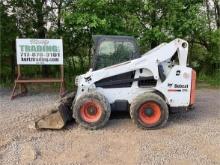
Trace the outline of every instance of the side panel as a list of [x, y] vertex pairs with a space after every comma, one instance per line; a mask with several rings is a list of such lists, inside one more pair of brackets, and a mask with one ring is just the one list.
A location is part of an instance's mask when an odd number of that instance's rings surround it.
[[109, 103], [114, 103], [116, 99], [117, 100], [127, 100], [130, 104], [132, 100], [137, 96], [142, 93], [147, 92], [153, 91], [153, 88], [141, 88], [137, 87], [125, 88], [99, 88], [99, 86], [96, 90], [102, 94], [106, 96], [109, 101]]
[[[144, 69], [140, 69], [132, 72], [135, 73], [134, 78], [132, 75], [133, 80], [130, 87], [126, 87], [126, 86], [118, 88], [112, 87], [114, 88], [108, 88], [96, 87], [96, 90], [106, 96], [110, 103], [114, 103], [116, 99], [117, 100], [127, 100], [129, 104], [130, 103], [131, 103], [133, 99], [142, 93], [146, 92], [150, 92], [153, 91], [157, 81], [153, 79], [156, 82], [152, 83], [151, 80], [138, 80], [138, 78], [154, 78], [153, 77], [152, 71], [151, 73], [150, 70]], [[122, 81], [124, 81], [122, 76]]]
[[191, 84], [192, 69], [187, 67], [181, 66], [174, 66], [170, 72], [170, 73], [164, 82], [157, 86], [156, 85], [156, 89], [163, 93], [165, 96], [167, 100], [167, 103], [172, 107], [188, 106], [190, 103]]

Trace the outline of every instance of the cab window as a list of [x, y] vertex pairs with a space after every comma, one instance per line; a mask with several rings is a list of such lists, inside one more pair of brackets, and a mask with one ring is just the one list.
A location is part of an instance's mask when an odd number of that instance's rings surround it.
[[133, 58], [135, 51], [135, 47], [133, 43], [128, 41], [104, 41], [102, 42], [101, 43], [98, 52], [96, 64], [96, 69], [100, 69], [105, 67], [117, 64], [123, 62], [133, 59]]

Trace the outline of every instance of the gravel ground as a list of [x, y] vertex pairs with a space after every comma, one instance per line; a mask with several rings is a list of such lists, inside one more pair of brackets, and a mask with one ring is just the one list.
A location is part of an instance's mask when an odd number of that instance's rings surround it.
[[69, 124], [64, 130], [56, 131], [49, 130], [43, 131], [38, 131], [28, 127], [37, 118], [46, 112], [54, 103], [58, 96], [57, 94], [45, 93], [39, 94], [33, 94], [10, 101], [10, 92], [5, 90], [0, 90], [0, 164], [4, 165], [15, 164], [72, 164], [76, 165], [97, 164], [107, 165], [108, 164], [139, 164], [137, 165], [156, 164], [220, 164], [220, 90], [208, 89], [201, 89], [197, 91], [197, 100], [195, 110], [187, 113], [180, 113], [171, 115], [165, 128], [157, 130], [146, 131], [136, 128], [129, 118], [127, 114], [118, 119], [114, 116], [102, 130], [90, 131], [79, 127], [74, 123]]

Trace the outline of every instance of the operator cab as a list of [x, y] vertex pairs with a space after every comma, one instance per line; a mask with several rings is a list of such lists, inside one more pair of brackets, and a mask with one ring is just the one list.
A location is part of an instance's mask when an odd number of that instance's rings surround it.
[[93, 42], [93, 46], [92, 50], [93, 54], [93, 58], [92, 69], [95, 70], [101, 69], [110, 66], [118, 64], [127, 61], [135, 59], [140, 57], [140, 55], [138, 47], [135, 38], [130, 36], [123, 36], [103, 35], [94, 35], [92, 36]]

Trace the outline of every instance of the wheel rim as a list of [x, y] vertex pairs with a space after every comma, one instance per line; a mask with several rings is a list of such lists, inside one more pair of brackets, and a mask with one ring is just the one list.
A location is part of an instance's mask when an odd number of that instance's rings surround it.
[[139, 112], [139, 117], [142, 122], [146, 124], [154, 124], [158, 122], [160, 120], [161, 114], [160, 106], [156, 103], [151, 101], [147, 102], [146, 102], [140, 107]]
[[90, 101], [86, 101], [88, 102], [84, 103], [80, 110], [80, 114], [83, 120], [89, 123], [96, 122], [100, 119], [102, 113], [102, 109], [101, 105], [96, 101], [92, 100]]

